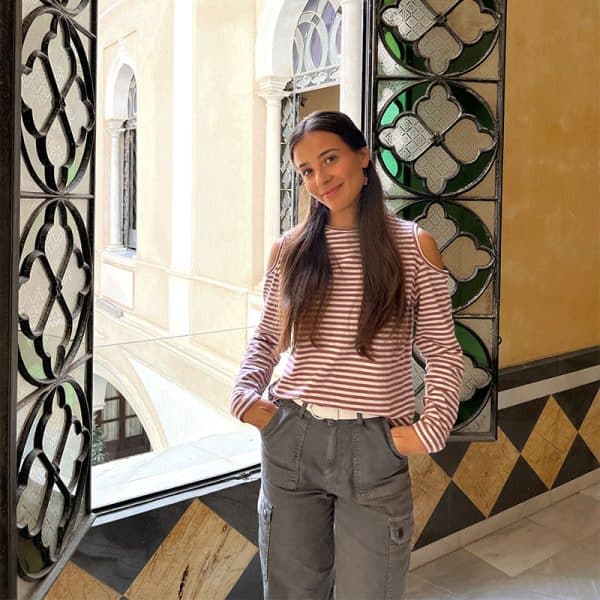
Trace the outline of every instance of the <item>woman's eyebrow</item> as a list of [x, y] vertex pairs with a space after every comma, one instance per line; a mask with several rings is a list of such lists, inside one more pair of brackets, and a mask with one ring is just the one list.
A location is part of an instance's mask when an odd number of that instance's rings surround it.
[[[337, 148], [333, 147], [335, 148], [330, 148], [326, 150], [325, 150], [319, 154], [318, 158], [320, 158], [326, 154], [334, 150], [339, 150], [339, 148]], [[308, 164], [308, 162], [305, 162], [297, 166], [297, 169], [301, 169], [302, 168]]]

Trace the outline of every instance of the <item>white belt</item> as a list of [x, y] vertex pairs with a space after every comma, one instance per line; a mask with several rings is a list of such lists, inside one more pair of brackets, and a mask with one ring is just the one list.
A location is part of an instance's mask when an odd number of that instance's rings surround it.
[[[354, 419], [358, 418], [358, 413], [360, 412], [363, 418], [374, 418], [382, 416], [370, 413], [339, 408], [311, 403], [306, 403], [306, 410], [312, 414], [316, 419]], [[293, 399], [294, 402], [301, 407], [303, 403], [302, 399]]]

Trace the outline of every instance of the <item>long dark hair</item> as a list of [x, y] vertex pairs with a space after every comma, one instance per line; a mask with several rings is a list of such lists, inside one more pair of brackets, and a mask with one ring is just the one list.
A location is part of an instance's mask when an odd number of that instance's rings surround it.
[[[404, 291], [404, 273], [400, 256], [394, 244], [389, 228], [381, 183], [371, 159], [364, 173], [368, 179], [360, 193], [358, 219], [363, 276], [363, 294], [355, 346], [358, 354], [369, 358], [373, 338], [381, 328], [391, 322], [394, 328], [400, 328], [405, 306]], [[311, 198], [309, 211], [303, 223], [288, 235], [282, 251], [280, 304], [281, 332], [279, 343], [280, 350], [296, 347], [299, 341], [309, 339], [314, 346], [318, 345], [318, 330], [327, 300], [332, 271], [325, 238], [325, 226], [328, 222], [329, 208]], [[305, 134], [316, 131], [335, 133], [355, 152], [367, 147], [366, 141], [362, 133], [347, 115], [334, 111], [318, 111], [310, 114], [297, 124], [289, 140], [289, 153], [293, 160], [294, 149]]]

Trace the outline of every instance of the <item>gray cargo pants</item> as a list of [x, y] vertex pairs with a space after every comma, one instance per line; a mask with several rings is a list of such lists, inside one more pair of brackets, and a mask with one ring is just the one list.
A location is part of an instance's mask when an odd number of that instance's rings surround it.
[[407, 459], [395, 450], [387, 420], [383, 418], [340, 420], [315, 418], [306, 409], [289, 400], [280, 400], [276, 414], [262, 431], [262, 481], [258, 504], [259, 526], [259, 542], [265, 600], [387, 600], [404, 599], [404, 581], [409, 562], [413, 527], [412, 501]]

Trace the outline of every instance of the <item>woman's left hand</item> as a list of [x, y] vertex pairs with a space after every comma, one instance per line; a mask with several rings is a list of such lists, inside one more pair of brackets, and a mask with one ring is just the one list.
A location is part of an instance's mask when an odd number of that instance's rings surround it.
[[411, 426], [395, 426], [390, 429], [394, 443], [398, 452], [405, 456], [420, 454], [426, 454], [429, 452], [418, 437], [413, 427]]

